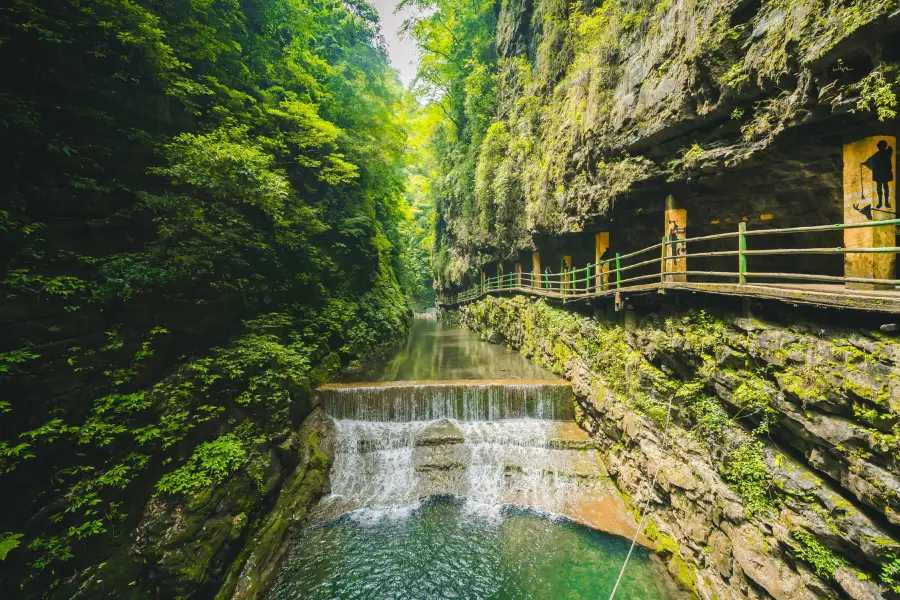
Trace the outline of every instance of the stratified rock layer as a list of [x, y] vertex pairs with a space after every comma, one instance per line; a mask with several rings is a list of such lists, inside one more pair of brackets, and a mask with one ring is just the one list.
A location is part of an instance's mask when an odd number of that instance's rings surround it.
[[[248, 476], [231, 478], [226, 484], [209, 488], [178, 501], [155, 495], [146, 507], [130, 554], [141, 558], [144, 570], [151, 573], [152, 593], [157, 597], [194, 597], [200, 594], [212, 595], [211, 587], [225, 581], [215, 598], [259, 598], [287, 546], [284, 542], [292, 527], [304, 519], [308, 510], [327, 488], [329, 468], [334, 456], [333, 422], [317, 409], [304, 422], [300, 429], [281, 445], [279, 455], [272, 451], [262, 483]], [[264, 515], [259, 514], [273, 498], [275, 504]]]
[[[612, 319], [588, 319], [523, 297], [490, 298], [462, 307], [453, 317], [486, 338], [499, 339], [572, 382], [579, 399], [581, 425], [591, 433], [617, 486], [638, 511], [650, 500], [646, 533], [668, 559], [670, 573], [699, 598], [851, 598], [858, 600], [896, 597], [898, 581], [893, 574], [898, 550], [897, 507], [898, 498], [897, 427], [900, 369], [900, 343], [877, 333], [778, 323], [701, 313], [676, 312], [665, 318], [651, 313], [627, 330]], [[673, 406], [669, 430], [663, 434], [669, 399]], [[658, 469], [657, 486], [649, 490]]]

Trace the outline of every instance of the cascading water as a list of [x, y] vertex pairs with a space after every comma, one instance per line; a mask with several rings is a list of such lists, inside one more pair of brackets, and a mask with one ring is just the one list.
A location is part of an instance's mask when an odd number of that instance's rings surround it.
[[[630, 536], [633, 519], [612, 489], [590, 438], [574, 424], [574, 397], [569, 385], [505, 349], [480, 342], [462, 330], [445, 328], [433, 321], [418, 321], [401, 356], [388, 363], [378, 382], [327, 385], [318, 390], [319, 404], [335, 422], [335, 455], [330, 475], [331, 491], [312, 514], [313, 526], [301, 536], [270, 596], [275, 599], [427, 599], [462, 598], [520, 599], [533, 598], [596, 598], [608, 593], [628, 545], [625, 539], [580, 528], [547, 515], [563, 515], [599, 528]], [[625, 597], [658, 600], [672, 599], [643, 549], [638, 550], [624, 585]], [[384, 374], [409, 376], [407, 381], [384, 381]]]
[[430, 421], [444, 418], [459, 421], [489, 421], [530, 417], [539, 419], [570, 420], [574, 418], [571, 387], [553, 379], [533, 381], [486, 381], [382, 382], [370, 384], [341, 384], [324, 386], [318, 390], [320, 401], [326, 413], [336, 419], [397, 422]]
[[349, 420], [339, 420], [336, 424], [335, 462], [332, 469], [331, 484], [331, 498], [356, 507], [370, 506], [381, 507], [405, 503], [416, 499], [417, 478], [413, 466], [414, 439], [426, 424], [420, 422], [404, 423], [383, 423]]
[[578, 490], [577, 479], [564, 475], [569, 467], [566, 458], [570, 451], [554, 449], [549, 446], [556, 429], [554, 422], [529, 419], [516, 419], [499, 422], [473, 422], [460, 424], [470, 458], [467, 474], [468, 489], [465, 495], [472, 502], [495, 507], [504, 504], [514, 504], [534, 507], [557, 513], [564, 513], [566, 504], [575, 498]]
[[467, 498], [471, 508], [496, 512], [502, 505], [522, 505], [579, 518], [585, 499], [602, 486], [604, 473], [594, 453], [581, 452], [591, 443], [574, 425], [572, 389], [561, 380], [511, 382], [460, 381], [446, 382], [405, 382], [327, 386], [319, 391], [321, 405], [336, 421], [336, 455], [331, 477], [332, 492], [319, 507], [320, 520], [357, 508], [384, 509], [404, 505], [425, 497], [447, 495]]

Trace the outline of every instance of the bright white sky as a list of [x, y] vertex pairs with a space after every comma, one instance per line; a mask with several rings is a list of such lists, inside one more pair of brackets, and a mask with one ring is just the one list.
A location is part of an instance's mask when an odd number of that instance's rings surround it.
[[403, 21], [411, 15], [412, 11], [408, 7], [398, 14], [393, 13], [399, 0], [370, 0], [380, 15], [382, 30], [387, 46], [392, 66], [399, 71], [401, 80], [407, 88], [413, 79], [416, 73], [417, 50], [414, 43], [409, 39], [400, 36], [399, 29]]

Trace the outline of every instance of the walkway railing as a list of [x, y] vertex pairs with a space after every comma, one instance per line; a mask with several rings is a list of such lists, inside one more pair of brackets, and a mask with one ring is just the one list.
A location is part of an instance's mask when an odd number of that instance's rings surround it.
[[[900, 254], [900, 247], [829, 247], [766, 249], [748, 249], [748, 239], [767, 236], [835, 232], [851, 229], [890, 228], [892, 237], [900, 219], [856, 223], [774, 229], [746, 230], [746, 223], [740, 222], [738, 231], [699, 237], [669, 240], [665, 237], [657, 244], [625, 255], [615, 254], [612, 258], [580, 268], [551, 273], [514, 272], [492, 277], [455, 296], [444, 298], [440, 302], [445, 305], [464, 303], [494, 292], [514, 291], [535, 294], [567, 301], [615, 294], [624, 291], [671, 287], [675, 284], [708, 279], [723, 280], [741, 287], [753, 284], [774, 285], [784, 282], [802, 282], [824, 284], [874, 284], [880, 288], [900, 290], [900, 279], [883, 279], [804, 273], [748, 271], [748, 258], [759, 256]], [[734, 257], [735, 271], [687, 270], [686, 258], [695, 264], [696, 259]], [[687, 251], [688, 245], [719, 240], [734, 241], [734, 249], [691, 253]]]

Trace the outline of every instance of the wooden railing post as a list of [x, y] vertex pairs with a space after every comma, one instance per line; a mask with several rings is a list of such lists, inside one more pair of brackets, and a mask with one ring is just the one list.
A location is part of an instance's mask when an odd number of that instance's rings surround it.
[[738, 251], [739, 265], [739, 285], [746, 285], [747, 280], [746, 276], [747, 268], [746, 255], [745, 253], [747, 249], [746, 238], [746, 222], [742, 221], [739, 224], [739, 233], [738, 237], [739, 245]]
[[660, 283], [665, 284], [666, 263], [667, 255], [667, 236], [662, 236], [661, 262], [661, 266]]
[[615, 257], [616, 273], [616, 288], [619, 289], [621, 288], [621, 268], [620, 253], [616, 253]]

